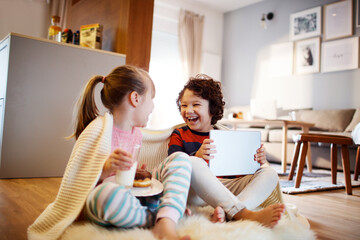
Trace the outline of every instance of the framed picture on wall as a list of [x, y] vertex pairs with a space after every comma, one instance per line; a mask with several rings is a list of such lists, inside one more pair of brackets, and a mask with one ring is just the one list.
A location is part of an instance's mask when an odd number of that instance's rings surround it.
[[320, 71], [320, 37], [315, 37], [317, 38], [313, 38], [299, 41], [295, 42], [295, 48], [294, 73], [296, 74], [300, 74], [315, 73]]
[[356, 12], [356, 27], [360, 27], [360, 0], [355, 1], [357, 2], [356, 9], [357, 9]]
[[341, 1], [330, 4], [324, 5], [324, 30], [323, 34], [324, 40], [329, 40], [334, 39], [341, 38], [353, 35], [353, 21], [352, 0], [347, 0], [345, 1]]
[[298, 40], [312, 37], [319, 36], [321, 33], [321, 18], [322, 20], [321, 11], [321, 6], [313, 8], [310, 9], [295, 13], [290, 15], [290, 39], [294, 41], [294, 40]]
[[322, 64], [321, 69], [322, 72], [328, 72], [345, 70], [356, 69], [359, 67], [359, 37], [348, 38], [344, 39], [331, 41], [322, 43], [322, 55], [321, 60]]

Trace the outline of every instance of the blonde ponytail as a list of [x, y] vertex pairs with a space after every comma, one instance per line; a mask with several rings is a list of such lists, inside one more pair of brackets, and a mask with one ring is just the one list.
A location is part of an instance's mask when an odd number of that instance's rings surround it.
[[75, 131], [73, 135], [70, 137], [75, 137], [77, 140], [81, 133], [91, 121], [92, 121], [99, 115], [99, 111], [96, 105], [95, 100], [94, 92], [96, 85], [100, 82], [102, 82], [102, 76], [93, 76], [95, 77], [91, 78], [85, 87], [77, 105], [78, 107], [77, 116], [75, 126]]
[[95, 100], [94, 91], [97, 83], [103, 82], [104, 85], [101, 91], [101, 100], [103, 105], [112, 113], [114, 108], [120, 104], [128, 93], [135, 91], [141, 95], [145, 94], [147, 88], [146, 79], [150, 80], [154, 92], [155, 90], [152, 80], [146, 71], [130, 65], [126, 65], [115, 68], [112, 72], [106, 76], [96, 76], [90, 79], [85, 88], [79, 100], [78, 105], [77, 119], [75, 126], [75, 131], [70, 138], [74, 137], [77, 139], [90, 122], [94, 120], [99, 115], [99, 111], [96, 105]]

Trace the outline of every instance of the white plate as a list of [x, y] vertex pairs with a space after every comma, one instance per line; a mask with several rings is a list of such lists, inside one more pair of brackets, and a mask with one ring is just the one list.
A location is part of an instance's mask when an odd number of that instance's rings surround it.
[[163, 191], [163, 187], [162, 183], [157, 180], [153, 178], [151, 180], [151, 185], [152, 186], [143, 188], [139, 187], [133, 187], [131, 190], [131, 194], [134, 196], [139, 197], [143, 197], [156, 195], [162, 192]]

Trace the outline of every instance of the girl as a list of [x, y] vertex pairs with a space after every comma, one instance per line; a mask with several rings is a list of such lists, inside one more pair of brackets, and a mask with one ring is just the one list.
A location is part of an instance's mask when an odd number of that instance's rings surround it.
[[[61, 234], [80, 214], [89, 220], [99, 225], [123, 228], [154, 226], [153, 231], [154, 235], [161, 239], [179, 239], [176, 232], [177, 221], [182, 217], [185, 209], [191, 174], [191, 163], [187, 154], [181, 153], [174, 154], [169, 157], [153, 171], [152, 175], [164, 184], [163, 196], [137, 199], [124, 187], [104, 180], [115, 174], [116, 170], [123, 170], [128, 169], [132, 166], [131, 154], [117, 146], [122, 143], [141, 144], [142, 136], [138, 127], [144, 127], [153, 108], [153, 100], [155, 93], [155, 87], [147, 72], [132, 66], [121, 66], [116, 68], [107, 77], [97, 76], [90, 79], [79, 102], [80, 103], [74, 136], [77, 140], [68, 163], [56, 200], [51, 204], [47, 208], [29, 228], [28, 233], [29, 239], [57, 239]], [[94, 91], [97, 84], [104, 84], [101, 93], [101, 100], [103, 104], [110, 112], [100, 117], [94, 99]], [[186, 235], [183, 239], [190, 239]]]
[[[229, 219], [239, 220], [240, 219], [247, 219], [256, 221], [266, 226], [273, 227], [279, 220], [284, 209], [284, 204], [275, 204], [257, 212], [250, 210], [256, 208], [268, 198], [278, 184], [278, 177], [276, 171], [266, 165], [265, 151], [263, 147], [259, 148], [254, 156], [254, 160], [259, 162], [262, 167], [258, 170], [255, 174], [232, 178], [223, 178], [219, 181], [211, 172], [207, 166], [206, 163], [213, 158], [211, 154], [215, 153], [215, 146], [209, 138], [209, 131], [215, 128], [215, 124], [222, 118], [224, 104], [220, 83], [205, 75], [198, 75], [194, 78], [191, 78], [180, 93], [177, 102], [181, 114], [187, 126], [174, 130], [170, 138], [168, 153], [169, 155], [175, 152], [183, 152], [196, 157], [191, 157], [193, 169], [191, 181], [191, 185], [189, 202], [198, 202], [203, 200], [215, 208], [216, 206], [212, 221], [222, 221], [224, 216], [224, 210]], [[194, 196], [192, 191], [202, 198], [200, 199]]]

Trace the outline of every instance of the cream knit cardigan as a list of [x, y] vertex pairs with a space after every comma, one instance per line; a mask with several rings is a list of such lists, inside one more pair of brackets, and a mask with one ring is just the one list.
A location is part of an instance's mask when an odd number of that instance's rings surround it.
[[111, 114], [105, 112], [105, 115], [98, 117], [88, 125], [77, 140], [73, 149], [63, 177], [61, 185], [55, 201], [48, 206], [44, 211], [28, 229], [28, 240], [39, 239], [45, 239], [47, 240], [59, 238], [63, 232], [69, 225], [73, 223], [81, 211], [88, 195], [95, 186], [101, 174], [103, 165], [111, 151], [111, 142], [112, 136], [113, 118]]

